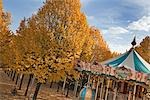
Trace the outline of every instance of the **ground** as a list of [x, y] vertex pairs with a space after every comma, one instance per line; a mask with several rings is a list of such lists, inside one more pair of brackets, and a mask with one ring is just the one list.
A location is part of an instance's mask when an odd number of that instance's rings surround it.
[[[13, 96], [11, 92], [13, 89], [15, 85], [15, 82], [9, 77], [8, 76], [5, 72], [4, 74], [4, 70], [3, 72], [1, 68], [0, 71], [0, 100], [32, 100], [32, 97], [35, 89], [35, 85], [33, 85], [32, 89], [31, 86], [30, 86], [28, 94], [28, 96], [24, 96], [24, 94], [28, 80], [28, 77], [26, 77], [21, 90], [17, 90], [17, 95]], [[50, 90], [49, 85], [45, 84], [43, 85], [42, 86], [38, 95], [37, 100], [75, 100], [78, 98], [75, 98], [70, 94], [68, 98], [65, 97], [64, 93], [61, 92], [63, 91], [56, 92], [56, 89], [52, 88]]]

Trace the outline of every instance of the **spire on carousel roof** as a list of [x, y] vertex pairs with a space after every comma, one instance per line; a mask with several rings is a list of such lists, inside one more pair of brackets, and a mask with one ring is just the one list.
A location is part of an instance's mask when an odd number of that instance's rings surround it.
[[136, 44], [136, 36], [134, 36], [134, 38], [132, 42], [131, 42], [133, 49]]

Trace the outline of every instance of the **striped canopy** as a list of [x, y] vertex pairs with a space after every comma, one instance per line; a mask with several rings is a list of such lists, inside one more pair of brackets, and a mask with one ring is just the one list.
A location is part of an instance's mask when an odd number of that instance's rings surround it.
[[115, 68], [124, 66], [126, 68], [136, 71], [144, 73], [150, 73], [150, 64], [145, 61], [135, 50], [136, 49], [132, 48], [130, 50], [123, 54], [119, 56], [103, 62], [100, 64], [105, 65], [112, 67], [113, 67]]

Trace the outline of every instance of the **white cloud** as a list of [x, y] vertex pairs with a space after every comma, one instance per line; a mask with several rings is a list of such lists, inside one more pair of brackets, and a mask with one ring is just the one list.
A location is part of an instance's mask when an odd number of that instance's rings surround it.
[[110, 34], [117, 35], [122, 34], [130, 32], [124, 28], [120, 27], [110, 27], [108, 30], [109, 35]]
[[109, 42], [109, 46], [111, 51], [120, 53], [124, 53], [125, 52], [131, 48], [131, 47], [130, 43], [129, 45], [124, 45], [115, 43]]
[[150, 16], [143, 16], [142, 18], [137, 21], [135, 21], [131, 23], [128, 25], [128, 29], [138, 31], [144, 31], [149, 32], [150, 30]]

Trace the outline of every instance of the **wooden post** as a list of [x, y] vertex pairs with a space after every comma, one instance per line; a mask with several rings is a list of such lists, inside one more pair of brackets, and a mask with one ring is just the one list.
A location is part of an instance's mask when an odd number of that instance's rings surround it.
[[142, 100], [146, 100], [145, 95], [145, 93]]
[[108, 79], [107, 87], [105, 96], [105, 100], [107, 100], [108, 94], [109, 90], [108, 92], [110, 81], [110, 79]]
[[99, 84], [100, 79], [99, 81], [99, 76], [98, 78], [96, 90], [95, 96], [95, 100], [97, 100], [97, 96]]
[[118, 84], [117, 81], [114, 89], [114, 93], [113, 100], [116, 100], [117, 92]]
[[121, 92], [124, 92], [124, 84], [126, 83], [122, 82], [121, 85]]
[[131, 95], [132, 91], [129, 91], [128, 100], [131, 100]]
[[88, 78], [87, 86], [90, 86], [90, 75], [89, 73]]
[[136, 83], [134, 86], [133, 96], [133, 100], [135, 100], [136, 88]]
[[100, 92], [100, 96], [99, 100], [101, 100], [102, 96], [103, 89], [104, 83], [104, 78], [102, 78], [102, 80]]

